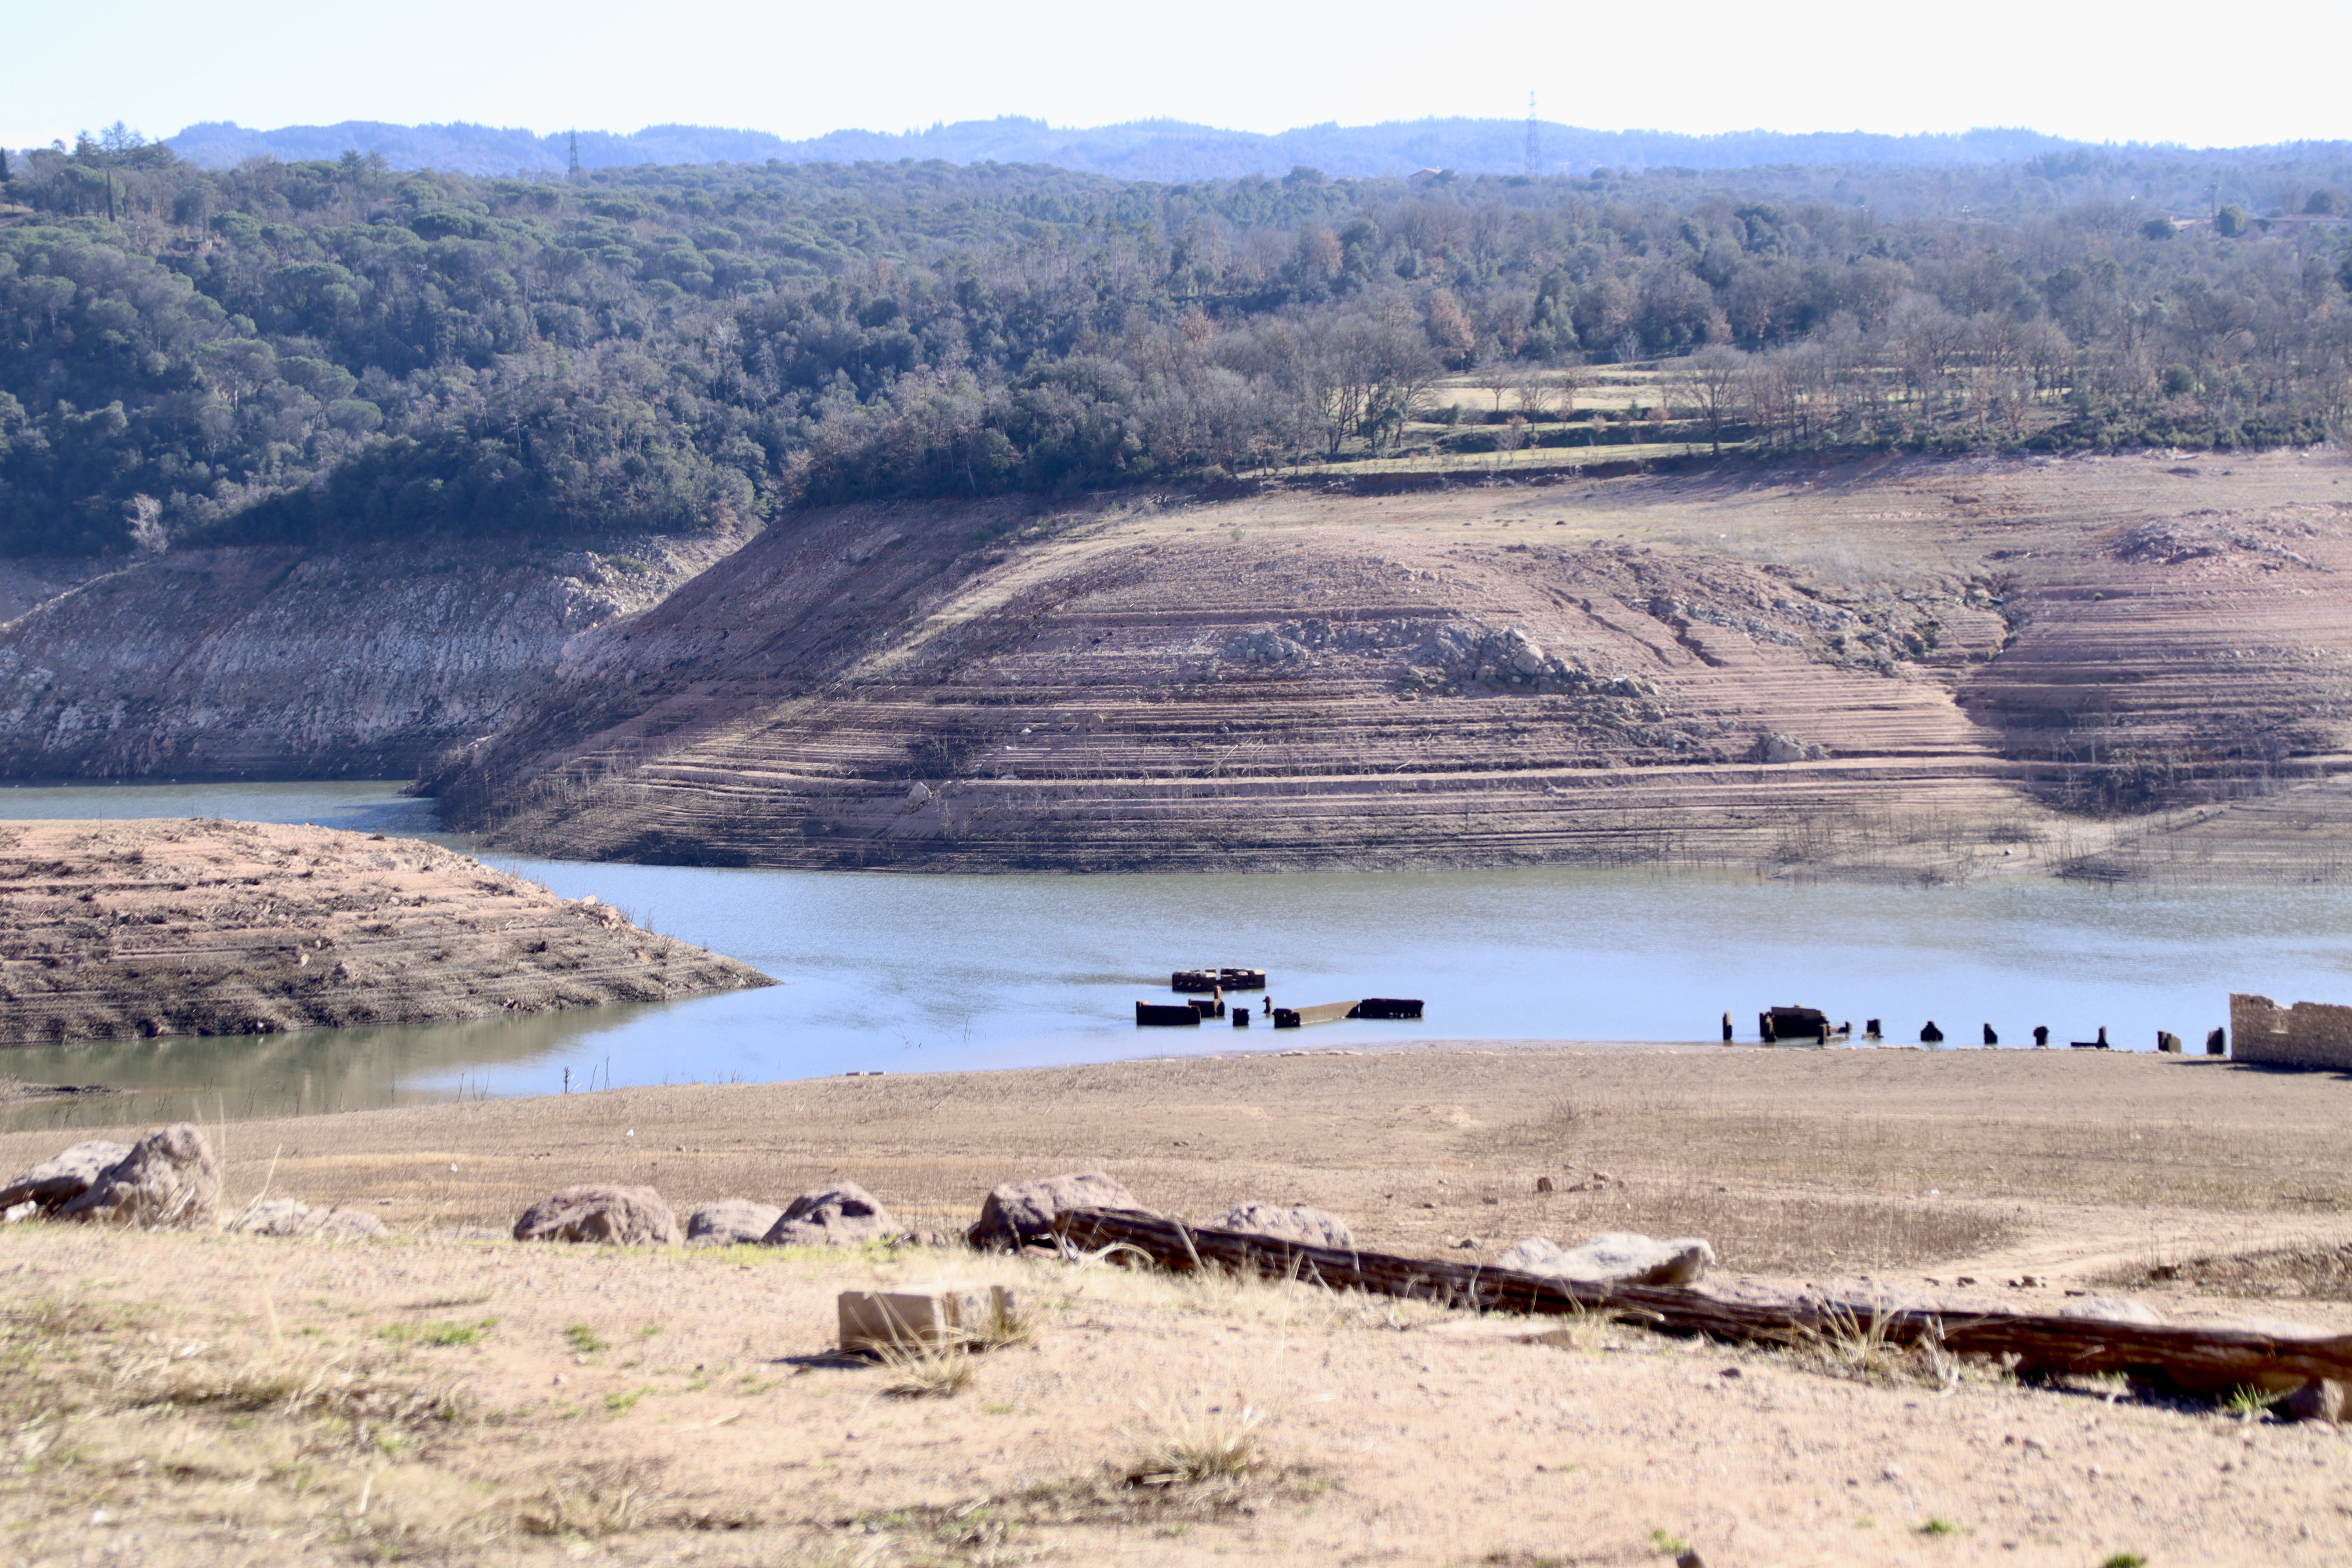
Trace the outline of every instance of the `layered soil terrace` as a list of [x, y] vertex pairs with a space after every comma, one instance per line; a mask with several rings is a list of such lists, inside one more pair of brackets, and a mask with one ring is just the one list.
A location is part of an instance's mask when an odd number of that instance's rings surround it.
[[625, 859], [840, 868], [1227, 868], [1566, 862], [1754, 867], [1777, 872], [1942, 878], [2014, 868], [2076, 869], [2179, 815], [2323, 779], [2346, 764], [2352, 665], [2352, 466], [2331, 455], [2284, 454], [2201, 465], [2164, 458], [1870, 462], [1535, 485], [1458, 484], [1401, 494], [1283, 489], [1222, 502], [1127, 496], [1076, 508], [906, 506], [843, 509], [789, 519], [656, 607], [576, 639], [545, 693], [498, 737], [452, 757], [431, 781], [452, 817], [508, 847]]
[[428, 1023], [667, 997], [772, 984], [750, 966], [637, 927], [617, 910], [591, 899], [573, 902], [468, 858], [418, 842], [310, 827], [171, 819], [0, 823], [0, 1047], [178, 1035], [247, 1035], [351, 1025]]

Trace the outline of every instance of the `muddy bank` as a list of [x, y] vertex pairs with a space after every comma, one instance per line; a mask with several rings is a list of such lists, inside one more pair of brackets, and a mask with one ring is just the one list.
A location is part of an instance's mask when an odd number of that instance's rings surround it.
[[170, 819], [0, 824], [0, 1046], [190, 1035], [256, 1035], [355, 1025], [433, 1023], [670, 997], [772, 984], [749, 966], [639, 928], [609, 904], [562, 900], [542, 888], [422, 843], [308, 827]]

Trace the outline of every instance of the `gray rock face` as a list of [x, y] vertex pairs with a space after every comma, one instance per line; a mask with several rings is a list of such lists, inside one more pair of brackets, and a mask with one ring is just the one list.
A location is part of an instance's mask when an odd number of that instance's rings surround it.
[[554, 1240], [625, 1245], [675, 1245], [680, 1240], [674, 1213], [655, 1189], [644, 1186], [583, 1184], [562, 1189], [530, 1207], [517, 1221], [512, 1233], [516, 1240]]
[[1205, 1228], [1243, 1232], [1293, 1243], [1344, 1250], [1352, 1249], [1355, 1244], [1349, 1226], [1336, 1215], [1311, 1206], [1280, 1206], [1252, 1203], [1236, 1205], [1206, 1224]]
[[0, 1192], [0, 1213], [26, 1203], [35, 1204], [41, 1214], [47, 1215], [83, 1194], [104, 1171], [131, 1153], [131, 1146], [101, 1141], [88, 1141], [71, 1145], [57, 1156], [23, 1173]]
[[768, 1245], [855, 1245], [899, 1234], [901, 1227], [872, 1194], [855, 1183], [842, 1182], [806, 1193], [793, 1199], [761, 1239]]
[[1016, 1247], [1029, 1241], [1051, 1239], [1053, 1217], [1067, 1209], [1090, 1208], [1157, 1214], [1139, 1203], [1122, 1184], [1101, 1172], [1061, 1175], [1032, 1182], [1003, 1184], [989, 1193], [979, 1219], [968, 1233], [968, 1240], [978, 1247]]
[[330, 1239], [382, 1237], [389, 1232], [376, 1216], [350, 1209], [310, 1206], [289, 1197], [254, 1204], [229, 1221], [224, 1228], [230, 1232], [283, 1237], [314, 1237]]
[[583, 551], [550, 560], [506, 542], [313, 548], [254, 547], [186, 550], [133, 562], [9, 620], [0, 631], [0, 755], [22, 776], [102, 776], [168, 772], [180, 778], [327, 775], [341, 768], [391, 770], [354, 777], [415, 773], [445, 750], [497, 731], [521, 702], [544, 689], [581, 633], [654, 605], [752, 535], [741, 529], [716, 528], [693, 534], [611, 536], [598, 548], [638, 560], [639, 569], [619, 572]]
[[700, 1207], [688, 1216], [686, 1237], [688, 1245], [726, 1245], [760, 1243], [784, 1212], [774, 1205], [743, 1198], [731, 1198]]
[[154, 1131], [133, 1145], [121, 1158], [100, 1173], [86, 1190], [54, 1211], [58, 1219], [148, 1228], [208, 1226], [215, 1220], [221, 1186], [221, 1170], [202, 1132], [191, 1123], [177, 1123]]
[[1701, 1237], [1682, 1237], [1659, 1240], [1633, 1233], [1600, 1233], [1574, 1248], [1563, 1249], [1545, 1237], [1529, 1237], [1507, 1249], [1495, 1259], [1498, 1268], [1562, 1279], [1580, 1284], [1656, 1286], [1690, 1284], [1701, 1279], [1717, 1260], [1710, 1245]]
[[1825, 759], [1827, 754], [1826, 749], [1817, 744], [1809, 744], [1784, 733], [1774, 731], [1759, 737], [1752, 760], [1774, 764]]
[[2352, 1386], [2339, 1380], [2312, 1379], [2290, 1394], [2284, 1404], [2288, 1412], [2294, 1419], [2324, 1422], [2333, 1425], [2342, 1425], [2347, 1414], [2347, 1394], [2352, 1394]]

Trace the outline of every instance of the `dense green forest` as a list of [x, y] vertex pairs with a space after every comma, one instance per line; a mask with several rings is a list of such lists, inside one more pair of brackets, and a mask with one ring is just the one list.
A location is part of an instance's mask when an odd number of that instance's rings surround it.
[[[1671, 358], [1677, 415], [1759, 447], [2231, 445], [2320, 439], [2352, 402], [2352, 307], [2340, 185], [2284, 192], [2275, 208], [2181, 215], [2104, 200], [1994, 223], [1963, 208], [1885, 220], [1873, 192], [1933, 193], [1949, 171], [1866, 169], [1342, 182], [1314, 173], [1160, 185], [1033, 165], [779, 163], [591, 170], [569, 180], [402, 173], [372, 157], [204, 171], [121, 129], [72, 149], [12, 156], [0, 204], [0, 551], [110, 553], [208, 542], [700, 527], [722, 514], [765, 518], [795, 502], [1106, 485], [1393, 452], [1456, 377]], [[1502, 419], [1501, 391], [1453, 414]]]

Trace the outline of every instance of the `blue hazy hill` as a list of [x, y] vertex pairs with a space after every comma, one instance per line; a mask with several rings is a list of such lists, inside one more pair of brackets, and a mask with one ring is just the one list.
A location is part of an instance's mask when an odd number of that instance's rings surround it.
[[[587, 167], [718, 163], [917, 161], [1044, 163], [1123, 178], [1168, 182], [1283, 173], [1302, 163], [1335, 175], [1394, 176], [1433, 166], [1470, 173], [1516, 174], [1525, 167], [1526, 123], [1507, 120], [1433, 119], [1350, 127], [1329, 123], [1259, 135], [1163, 119], [1091, 128], [1058, 128], [1028, 117], [1003, 117], [896, 133], [848, 130], [799, 142], [760, 132], [670, 124], [625, 133], [577, 132], [579, 160]], [[1652, 131], [1596, 131], [1546, 122], [1538, 127], [1542, 173], [1581, 174], [1597, 167], [1730, 169], [1778, 164], [1953, 165], [2008, 163], [2085, 144], [2026, 130], [1981, 129], [1956, 134], [1790, 133], [1754, 131], [1697, 136]], [[179, 155], [205, 167], [225, 167], [258, 155], [290, 162], [339, 157], [345, 150], [378, 153], [397, 167], [431, 167], [478, 174], [565, 169], [572, 136], [460, 122], [408, 126], [365, 121], [259, 131], [218, 121], [190, 126], [167, 141]]]

